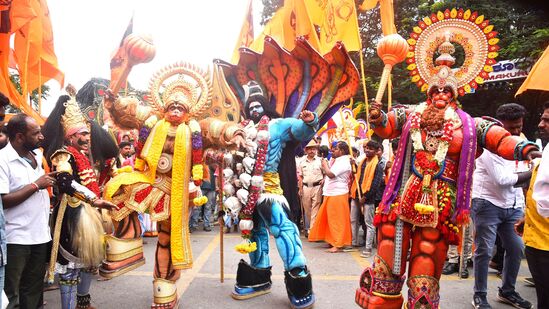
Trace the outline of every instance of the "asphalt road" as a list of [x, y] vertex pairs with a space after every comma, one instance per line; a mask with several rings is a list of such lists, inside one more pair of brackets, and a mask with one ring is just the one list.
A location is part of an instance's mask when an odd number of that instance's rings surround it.
[[[248, 257], [235, 251], [233, 247], [242, 240], [237, 233], [224, 234], [224, 282], [220, 283], [220, 242], [219, 231], [216, 225], [212, 232], [198, 231], [191, 235], [194, 260], [194, 268], [182, 272], [177, 286], [180, 297], [180, 308], [212, 309], [217, 308], [229, 309], [256, 308], [266, 309], [271, 308], [290, 308], [284, 284], [283, 267], [271, 237], [271, 260], [273, 267], [273, 285], [271, 293], [248, 300], [238, 301], [229, 297], [235, 282], [237, 265], [240, 259]], [[314, 308], [360, 308], [354, 304], [354, 297], [361, 271], [372, 262], [372, 258], [366, 259], [360, 257], [360, 252], [351, 252], [330, 254], [325, 252], [324, 244], [307, 242], [302, 236], [304, 252], [308, 260], [308, 266], [312, 272], [314, 289], [317, 300]], [[152, 275], [156, 238], [146, 238], [145, 253], [147, 264], [120, 277], [105, 281], [94, 280], [91, 287], [92, 303], [97, 309], [149, 308], [152, 301]], [[471, 308], [474, 279], [460, 279], [455, 275], [441, 277], [441, 308], [450, 309]], [[536, 305], [535, 289], [526, 285], [522, 280], [530, 275], [525, 260], [523, 260], [516, 285], [518, 293]], [[497, 301], [497, 288], [502, 281], [490, 271], [488, 284], [489, 288], [488, 298], [493, 308], [513, 308]], [[60, 308], [59, 290], [45, 291], [46, 308]]]

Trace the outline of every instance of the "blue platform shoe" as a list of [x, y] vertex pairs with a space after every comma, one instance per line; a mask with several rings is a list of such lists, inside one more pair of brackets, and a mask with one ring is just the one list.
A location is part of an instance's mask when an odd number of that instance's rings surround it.
[[296, 268], [285, 272], [285, 281], [287, 293], [292, 307], [294, 309], [305, 309], [312, 308], [315, 302], [315, 296], [312, 289], [312, 280], [310, 272], [306, 268]]
[[255, 268], [243, 260], [240, 260], [238, 267], [235, 287], [231, 295], [234, 299], [241, 300], [252, 298], [264, 294], [270, 293], [272, 284], [271, 277], [271, 267], [267, 268]]

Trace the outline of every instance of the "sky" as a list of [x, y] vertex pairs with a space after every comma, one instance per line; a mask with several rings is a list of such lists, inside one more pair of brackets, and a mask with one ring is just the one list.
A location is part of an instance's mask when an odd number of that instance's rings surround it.
[[[156, 47], [156, 56], [151, 62], [134, 66], [128, 79], [134, 88], [143, 90], [147, 89], [150, 78], [158, 70], [164, 66], [179, 61], [191, 62], [204, 68], [211, 64], [214, 58], [230, 60], [243, 22], [248, 0], [158, 0], [154, 1], [136, 0], [98, 0], [94, 1], [72, 0], [48, 0], [53, 31], [55, 50], [60, 68], [65, 74], [65, 87], [69, 82], [78, 89], [94, 76], [110, 79], [109, 65], [111, 56], [117, 48], [133, 13], [133, 34], [150, 34]], [[43, 104], [42, 115], [48, 115], [61, 92], [59, 84], [55, 82], [49, 82], [51, 96]], [[259, 21], [262, 8], [261, 1], [253, 1], [255, 36], [260, 33]]]

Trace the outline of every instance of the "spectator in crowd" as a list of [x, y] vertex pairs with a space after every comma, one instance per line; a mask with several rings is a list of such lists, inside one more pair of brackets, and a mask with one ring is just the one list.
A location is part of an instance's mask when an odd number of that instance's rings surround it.
[[[4, 148], [7, 144], [9, 140], [7, 132], [7, 126], [3, 123], [0, 120], [0, 149]], [[0, 114], [0, 118], [2, 117]]]
[[329, 151], [330, 153], [328, 146], [324, 145], [321, 145], [318, 150], [318, 156], [324, 159], [328, 159], [329, 157]]
[[[0, 198], [0, 290], [4, 290], [4, 279], [6, 260], [6, 255], [7, 251], [6, 246], [5, 221], [4, 213], [3, 208], [2, 201]], [[0, 92], [0, 149], [2, 149], [6, 146], [8, 142], [7, 129], [3, 122], [5, 118], [5, 109], [9, 104], [9, 99], [5, 95]], [[2, 297], [0, 297], [0, 308], [3, 308], [2, 303]]]
[[130, 165], [128, 166], [133, 166], [134, 161], [132, 157], [133, 150], [132, 149], [132, 143], [128, 141], [123, 141], [118, 145], [119, 147], [119, 158], [120, 164], [121, 166], [125, 166]]
[[[364, 238], [360, 237], [360, 226], [364, 223], [361, 219], [363, 212], [362, 208], [365, 202], [364, 193], [364, 189], [365, 187], [369, 188], [371, 184], [366, 183], [372, 180], [375, 170], [375, 164], [371, 163], [375, 161], [368, 157], [367, 144], [362, 144], [365, 155], [358, 160], [358, 166], [354, 160], [353, 164], [356, 166], [353, 171], [355, 174], [351, 184], [350, 192], [350, 217], [352, 236], [352, 247], [361, 247], [365, 245]], [[370, 168], [367, 170], [365, 169], [370, 161]], [[367, 232], [366, 226], [363, 226], [365, 233]], [[369, 172], [367, 176], [365, 172]]]
[[217, 164], [214, 159], [210, 156], [205, 156], [204, 162], [206, 163], [204, 167], [205, 171], [203, 180], [201, 186], [202, 194], [208, 198], [208, 200], [203, 206], [194, 208], [193, 215], [202, 216], [204, 225], [203, 229], [208, 232], [211, 231], [212, 225], [212, 213], [215, 208], [216, 198], [216, 180], [215, 173], [217, 166]]
[[352, 236], [351, 233], [349, 203], [349, 186], [351, 174], [350, 152], [348, 144], [344, 142], [339, 142], [334, 148], [332, 153], [333, 161], [330, 166], [327, 160], [322, 160], [322, 171], [326, 175], [323, 186], [323, 191], [324, 199], [309, 234], [309, 241], [315, 241], [324, 240], [332, 246], [327, 252], [334, 253], [342, 251], [342, 247], [351, 245]]
[[352, 155], [355, 160], [359, 157], [360, 153], [358, 149], [358, 147], [357, 149], [354, 145], [352, 148]]
[[[382, 151], [382, 147], [380, 143], [371, 139], [364, 145], [365, 159], [361, 163], [360, 170], [357, 174], [357, 178], [361, 195], [361, 200], [357, 202], [360, 206], [359, 210], [363, 215], [366, 228], [366, 232], [365, 249], [360, 256], [367, 258], [371, 256], [374, 241], [376, 237], [376, 230], [373, 223], [375, 209], [381, 200], [382, 194], [385, 187], [384, 178], [384, 162], [380, 159]], [[358, 227], [357, 225], [355, 233], [358, 234]], [[352, 193], [355, 185], [353, 182]]]
[[[473, 307], [478, 308], [492, 308], [487, 300], [487, 279], [488, 267], [497, 233], [501, 238], [506, 251], [503, 266], [502, 287], [499, 288], [498, 299], [517, 308], [531, 308], [532, 304], [520, 296], [515, 290], [515, 285], [520, 265], [524, 245], [522, 240], [514, 231], [514, 224], [524, 216], [524, 196], [521, 188], [515, 187], [519, 184], [529, 181], [532, 173], [528, 171], [516, 173], [516, 162], [504, 159], [490, 152], [485, 150], [476, 161], [476, 168], [473, 175], [472, 209], [471, 213], [475, 228], [474, 242], [475, 246], [474, 269], [475, 277]], [[497, 117], [511, 134], [516, 136], [520, 135], [526, 110], [520, 105], [510, 102], [499, 107], [497, 111]]]
[[4, 289], [9, 300], [8, 308], [37, 308], [42, 305], [40, 302], [48, 255], [48, 243], [51, 239], [48, 222], [49, 217], [50, 203], [47, 189], [55, 183], [54, 173], [45, 174], [42, 165], [42, 152], [37, 149], [43, 139], [40, 127], [34, 119], [24, 114], [19, 114], [10, 119], [8, 127], [9, 144], [0, 151], [0, 190], [6, 221], [7, 259]]
[[[549, 216], [549, 147], [546, 145], [544, 149], [542, 158], [540, 163], [539, 172], [535, 181], [534, 188], [533, 197], [537, 204], [537, 209], [540, 215], [548, 219]], [[538, 126], [541, 132], [543, 132], [542, 137], [547, 138], [547, 132], [549, 125], [549, 115], [548, 110], [549, 104], [547, 101], [544, 105], [544, 112], [542, 116], [541, 120]]]
[[311, 226], [315, 221], [320, 205], [322, 197], [322, 187], [324, 175], [322, 169], [322, 160], [317, 154], [318, 145], [316, 141], [312, 140], [305, 147], [306, 156], [302, 159], [297, 167], [298, 171], [300, 188], [299, 193], [304, 214], [304, 223], [305, 237], [308, 237], [309, 230]]
[[5, 95], [0, 92], [0, 149], [4, 148], [7, 145], [8, 141], [7, 128], [4, 123], [5, 115], [5, 109], [9, 104], [9, 100]]
[[[526, 205], [525, 218], [516, 223], [516, 230], [518, 234], [522, 236], [525, 244], [525, 253], [529, 269], [532, 275], [536, 291], [538, 308], [549, 308], [549, 217], [549, 213], [538, 212], [537, 205], [542, 205], [533, 198], [534, 193], [538, 196], [545, 194], [545, 196], [538, 200], [547, 203], [549, 200], [549, 179], [548, 174], [549, 166], [541, 167], [541, 164], [536, 164], [533, 170], [532, 178], [530, 184], [526, 197]], [[549, 141], [549, 100], [543, 106], [544, 110], [538, 128], [543, 142], [547, 144]], [[543, 181], [543, 177], [545, 177], [545, 187], [541, 189], [540, 194], [537, 194], [535, 185], [539, 180]], [[549, 146], [545, 146], [542, 160], [546, 163], [549, 162]]]
[[[489, 263], [489, 267], [495, 270], [498, 277], [502, 276], [503, 265], [505, 252], [500, 235], [496, 235], [495, 251]], [[503, 120], [502, 124], [504, 128], [510, 132], [514, 132], [513, 135], [518, 135], [525, 139], [527, 138], [521, 133], [522, 127], [518, 130], [518, 123], [511, 121], [506, 121], [501, 117], [505, 118], [505, 109], [501, 109], [499, 114], [495, 116], [499, 119]], [[526, 161], [516, 161], [516, 170], [517, 172], [525, 170], [528, 170], [527, 163]], [[509, 105], [509, 108], [514, 109], [520, 110], [520, 105]], [[531, 280], [531, 278], [526, 278], [525, 281]]]

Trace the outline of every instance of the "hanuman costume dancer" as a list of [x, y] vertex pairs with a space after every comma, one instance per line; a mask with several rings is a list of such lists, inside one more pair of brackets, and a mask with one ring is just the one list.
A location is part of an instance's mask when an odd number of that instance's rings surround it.
[[[243, 234], [248, 236], [253, 245], [249, 253], [250, 265], [242, 259], [238, 266], [236, 282], [232, 296], [236, 299], [246, 299], [269, 293], [271, 288], [271, 266], [269, 258], [269, 232], [274, 236], [278, 251], [284, 263], [286, 289], [293, 308], [309, 308], [316, 301], [313, 293], [311, 275], [307, 267], [297, 226], [289, 218], [290, 208], [280, 185], [279, 166], [281, 159], [294, 160], [293, 148], [290, 158], [283, 158], [283, 152], [287, 145], [296, 145], [295, 142], [309, 141], [318, 129], [318, 116], [310, 111], [303, 111], [297, 118], [282, 118], [270, 108], [268, 102], [259, 85], [253, 81], [248, 83], [245, 113], [249, 120], [242, 122], [248, 137], [255, 137], [251, 144], [256, 146], [249, 152], [250, 158], [244, 161], [245, 172], [239, 176], [244, 188], [238, 190], [237, 195], [243, 205], [240, 211], [240, 228]], [[296, 177], [294, 169], [292, 177]]]
[[[397, 108], [387, 114], [381, 111], [379, 104], [374, 104], [370, 112], [369, 120], [376, 134], [383, 138], [401, 137], [391, 174], [381, 202], [376, 212], [375, 223], [380, 231], [378, 237], [378, 252], [371, 267], [366, 268], [361, 277], [355, 300], [363, 308], [401, 308], [403, 303], [401, 292], [404, 281], [408, 251], [411, 250], [409, 259], [407, 308], [438, 308], [440, 300], [439, 293], [439, 281], [449, 244], [457, 244], [459, 228], [468, 221], [471, 198], [471, 187], [475, 156], [485, 148], [509, 160], [525, 160], [535, 153], [538, 146], [510, 135], [506, 130], [492, 122], [482, 119], [474, 119], [462, 110], [456, 100], [458, 93], [462, 94], [483, 81], [495, 60], [498, 40], [492, 40], [495, 35], [487, 21], [477, 20], [477, 13], [453, 9], [426, 19], [429, 23], [421, 22], [408, 41], [411, 45], [408, 62], [414, 81], [427, 92], [427, 101], [410, 110]], [[456, 62], [452, 55], [455, 49], [452, 43], [461, 44], [466, 54], [463, 66], [454, 71], [450, 67]], [[433, 65], [434, 52], [438, 50], [440, 54]]]
[[151, 79], [150, 98], [151, 106], [144, 106], [134, 97], [118, 98], [113, 102], [113, 97], [106, 98], [113, 119], [120, 128], [127, 129], [140, 128], [136, 159], [134, 172], [120, 174], [108, 181], [104, 195], [122, 208], [112, 213], [112, 217], [116, 222], [114, 235], [107, 237], [107, 257], [100, 269], [101, 276], [115, 277], [144, 264], [140, 223], [137, 214], [148, 211], [152, 220], [158, 221], [158, 240], [154, 272], [154, 302], [150, 308], [177, 308], [178, 299], [175, 282], [180, 277], [180, 270], [192, 267], [192, 255], [189, 236], [188, 221], [188, 209], [194, 204], [200, 206], [205, 202], [203, 198], [196, 198], [203, 175], [203, 157], [202, 150], [206, 145], [228, 146], [244, 146], [243, 132], [236, 123], [227, 123], [214, 119], [194, 120], [210, 107], [212, 98], [212, 82], [207, 74], [188, 64], [182, 63], [166, 67], [160, 71]]
[[[49, 280], [53, 282], [54, 273], [59, 273], [60, 282], [61, 304], [63, 309], [86, 308], [91, 308], [89, 291], [93, 275], [104, 257], [103, 240], [104, 233], [100, 214], [94, 207], [109, 209], [116, 206], [99, 198], [100, 192], [96, 176], [89, 158], [90, 151], [98, 156], [115, 157], [119, 154], [117, 146], [107, 133], [97, 126], [97, 130], [91, 130], [90, 125], [83, 116], [74, 98], [64, 95], [59, 98], [54, 109], [45, 124], [43, 130], [45, 138], [46, 152], [52, 170], [56, 172], [57, 185], [54, 191], [56, 203], [53, 214], [53, 244], [49, 272]], [[90, 145], [91, 131], [95, 132]], [[101, 161], [104, 158], [95, 158]]]

